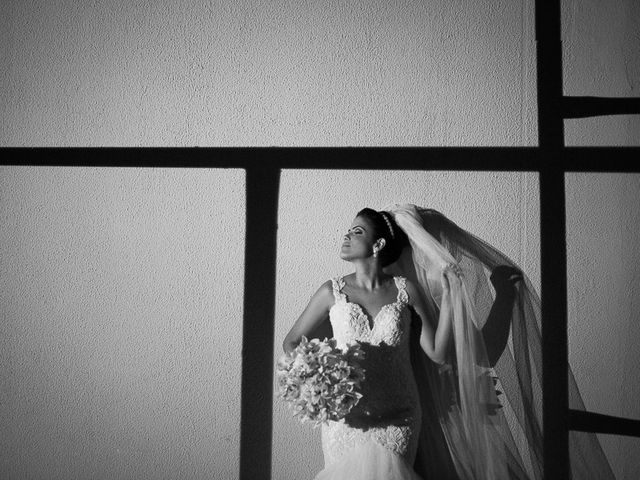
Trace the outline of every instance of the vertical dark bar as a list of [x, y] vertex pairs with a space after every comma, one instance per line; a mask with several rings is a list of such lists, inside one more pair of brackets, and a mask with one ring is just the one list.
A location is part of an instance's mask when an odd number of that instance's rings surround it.
[[564, 146], [563, 97], [563, 80], [560, 0], [536, 0], [535, 9], [535, 22], [537, 57], [538, 128], [539, 146], [543, 148], [560, 148]]
[[240, 452], [240, 480], [269, 480], [271, 475], [273, 370], [274, 317], [275, 301], [277, 223], [280, 169], [266, 166], [246, 168], [246, 226], [242, 366]]
[[566, 235], [565, 188], [564, 170], [553, 167], [559, 163], [564, 145], [562, 44], [561, 39], [561, 0], [536, 0], [536, 26], [539, 146], [547, 163], [540, 171], [541, 232], [543, 390], [544, 468], [544, 480], [567, 480], [570, 476], [568, 422], [568, 383]]
[[567, 295], [565, 194], [564, 171], [547, 168], [541, 171], [540, 179], [541, 227], [541, 284], [542, 318], [543, 390], [544, 474], [544, 480], [565, 480], [570, 478], [568, 423], [568, 374], [567, 321]]

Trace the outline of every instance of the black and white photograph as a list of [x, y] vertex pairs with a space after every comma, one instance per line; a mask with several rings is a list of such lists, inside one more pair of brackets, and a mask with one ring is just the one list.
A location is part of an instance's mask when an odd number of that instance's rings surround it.
[[149, 479], [292, 480], [637, 480], [640, 476], [640, 95], [640, 4], [634, 0], [362, 1], [172, 0], [34, 1], [2, 0], [0, 8], [0, 480]]

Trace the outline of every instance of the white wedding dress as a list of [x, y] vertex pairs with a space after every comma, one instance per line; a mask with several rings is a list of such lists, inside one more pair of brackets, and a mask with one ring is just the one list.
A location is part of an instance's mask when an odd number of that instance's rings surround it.
[[407, 305], [406, 279], [402, 277], [393, 277], [398, 291], [396, 302], [383, 306], [371, 323], [360, 305], [350, 302], [342, 291], [344, 284], [342, 277], [332, 279], [335, 303], [330, 310], [330, 320], [338, 346], [344, 346], [357, 341], [365, 352], [363, 364], [365, 376], [362, 386], [363, 397], [350, 413], [343, 420], [322, 425], [322, 446], [326, 467], [316, 476], [314, 480], [422, 480], [412, 469], [417, 449], [421, 417], [420, 401], [410, 362], [409, 340], [411, 315]]

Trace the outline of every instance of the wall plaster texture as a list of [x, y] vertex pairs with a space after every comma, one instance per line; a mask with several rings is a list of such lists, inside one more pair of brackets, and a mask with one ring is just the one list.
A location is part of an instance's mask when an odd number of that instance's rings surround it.
[[[537, 144], [533, 2], [393, 1], [318, 2], [218, 1], [51, 2], [10, 0], [0, 3], [0, 146], [145, 146], [328, 145], [525, 146]], [[237, 171], [26, 168], [4, 167], [0, 171], [1, 253], [0, 478], [233, 478], [237, 476], [242, 293], [243, 175]], [[281, 195], [275, 349], [319, 282], [348, 269], [334, 254], [340, 234], [358, 208], [407, 201], [436, 208], [505, 251], [539, 281], [536, 176], [531, 174], [301, 172], [285, 173]], [[637, 175], [567, 175], [570, 358], [589, 410], [639, 418], [637, 374], [638, 217], [639, 180]], [[563, 2], [565, 94], [637, 96], [640, 79], [640, 6], [632, 0]], [[322, 465], [318, 432], [293, 423], [279, 404], [275, 406], [273, 479], [311, 478]], [[640, 119], [622, 116], [566, 122], [567, 145], [639, 145]], [[638, 440], [601, 436], [619, 480], [640, 477]]]
[[242, 336], [242, 299], [244, 215], [244, 172], [240, 170], [84, 169], [85, 168], [0, 167], [0, 479], [90, 479], [235, 478], [238, 473], [239, 377]]

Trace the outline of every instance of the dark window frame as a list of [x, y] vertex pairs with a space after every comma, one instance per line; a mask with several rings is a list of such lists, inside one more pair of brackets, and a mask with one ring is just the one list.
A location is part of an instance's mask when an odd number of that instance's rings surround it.
[[497, 171], [531, 171], [539, 173], [540, 196], [543, 389], [544, 479], [569, 479], [569, 430], [609, 433], [640, 437], [640, 421], [568, 409], [568, 378], [565, 174], [569, 172], [639, 173], [640, 147], [564, 147], [564, 119], [613, 114], [638, 114], [640, 109], [639, 99], [615, 99], [564, 96], [562, 90], [562, 57], [560, 0], [536, 0], [536, 32], [539, 147], [295, 148], [184, 148], [4, 149], [4, 158], [14, 165], [52, 165], [177, 168], [241, 168], [246, 170], [246, 229], [240, 444], [240, 479], [245, 480], [269, 480], [271, 476], [274, 319], [276, 266], [276, 242], [280, 172], [284, 169], [426, 170]]
[[543, 422], [545, 449], [545, 479], [569, 479], [568, 435], [570, 430], [640, 436], [640, 421], [568, 409], [568, 381], [565, 174], [571, 172], [614, 173], [640, 173], [640, 147], [561, 147], [422, 147], [402, 148], [390, 147], [368, 148], [147, 148], [3, 149], [10, 165], [181, 168], [240, 168], [246, 171], [246, 226], [241, 398], [240, 450], [240, 476], [242, 480], [271, 479], [274, 330], [277, 226], [280, 172], [287, 169], [356, 170], [423, 170], [535, 172], [539, 173], [543, 375]]

